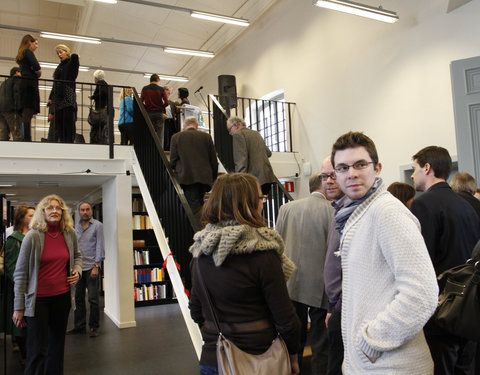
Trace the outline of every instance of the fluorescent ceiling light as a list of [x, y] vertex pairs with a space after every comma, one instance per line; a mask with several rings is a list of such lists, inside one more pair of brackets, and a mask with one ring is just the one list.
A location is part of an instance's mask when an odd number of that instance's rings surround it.
[[40, 85], [38, 86], [39, 90], [43, 90], [47, 91], [53, 89], [51, 88], [53, 87], [44, 85]]
[[207, 20], [219, 22], [232, 24], [245, 27], [249, 26], [249, 22], [248, 21], [244, 19], [224, 16], [208, 13], [196, 11], [191, 11], [191, 16], [197, 18], [205, 19]]
[[0, 187], [12, 187], [16, 186], [16, 182], [2, 182], [1, 184], [0, 182]]
[[396, 22], [399, 18], [395, 12], [386, 10], [380, 7], [377, 8], [347, 0], [314, 0], [314, 5], [321, 7], [344, 12], [364, 17], [373, 19], [384, 22], [392, 23]]
[[97, 38], [86, 37], [82, 36], [78, 36], [66, 34], [62, 34], [47, 32], [41, 32], [40, 35], [41, 37], [53, 39], [65, 40], [81, 42], [93, 44], [101, 44], [101, 40]]
[[[172, 81], [187, 82], [190, 80], [186, 77], [179, 76], [167, 75], [158, 74], [160, 79]], [[150, 78], [153, 73], [145, 73], [144, 76], [144, 78]]]
[[117, 0], [95, 0], [93, 1], [100, 2], [110, 4], [116, 4], [117, 2]]
[[[39, 64], [42, 68], [53, 69], [57, 68], [58, 64], [46, 62], [39, 62]], [[88, 72], [90, 68], [89, 67], [81, 66], [79, 67], [79, 71]]]
[[184, 49], [177, 48], [165, 47], [164, 52], [168, 53], [179, 54], [196, 56], [212, 58], [214, 57], [214, 53], [205, 51], [194, 50]]

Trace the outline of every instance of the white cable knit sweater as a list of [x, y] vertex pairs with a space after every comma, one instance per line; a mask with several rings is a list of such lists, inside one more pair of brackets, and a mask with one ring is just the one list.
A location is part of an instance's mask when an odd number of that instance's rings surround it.
[[[433, 363], [422, 329], [435, 310], [438, 299], [438, 287], [433, 267], [421, 233], [418, 221], [402, 203], [387, 192], [383, 183], [376, 192], [366, 200], [353, 212], [345, 226], [341, 241], [340, 249], [342, 260], [343, 284], [342, 333], [345, 347], [344, 374], [395, 374], [424, 375], [433, 374]], [[372, 364], [366, 356], [378, 359]]]

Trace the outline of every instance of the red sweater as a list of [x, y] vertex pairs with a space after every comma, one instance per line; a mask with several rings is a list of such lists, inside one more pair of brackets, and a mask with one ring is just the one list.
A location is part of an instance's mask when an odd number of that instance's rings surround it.
[[140, 98], [146, 108], [147, 112], [165, 112], [165, 107], [169, 105], [168, 98], [164, 88], [154, 83], [150, 83], [152, 84], [143, 87]]
[[66, 293], [69, 291], [70, 287], [67, 281], [67, 268], [69, 260], [69, 253], [63, 235], [59, 230], [59, 226], [49, 226], [48, 230], [45, 234], [44, 246], [42, 254], [37, 284], [37, 297], [43, 297], [54, 296]]

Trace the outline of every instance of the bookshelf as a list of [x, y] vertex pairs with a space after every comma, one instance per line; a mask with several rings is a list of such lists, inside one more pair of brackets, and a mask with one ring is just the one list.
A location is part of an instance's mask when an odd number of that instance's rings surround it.
[[157, 243], [141, 194], [133, 192], [132, 197], [133, 245], [134, 269], [134, 295], [136, 307], [164, 304], [172, 303], [176, 303], [176, 299], [166, 269], [162, 269], [163, 263], [163, 258]]

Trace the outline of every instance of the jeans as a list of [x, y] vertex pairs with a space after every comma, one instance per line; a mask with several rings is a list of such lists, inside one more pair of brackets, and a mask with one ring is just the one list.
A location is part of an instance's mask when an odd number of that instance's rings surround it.
[[218, 370], [217, 366], [212, 366], [200, 365], [200, 375], [218, 375]]
[[92, 329], [98, 329], [99, 325], [99, 295], [98, 297], [99, 280], [100, 274], [95, 278], [91, 278], [90, 276], [92, 269], [87, 271], [82, 271], [82, 277], [76, 285], [75, 300], [76, 308], [74, 312], [74, 325], [75, 329], [86, 329], [86, 313], [85, 292], [88, 288], [88, 301], [90, 305], [89, 328]]

